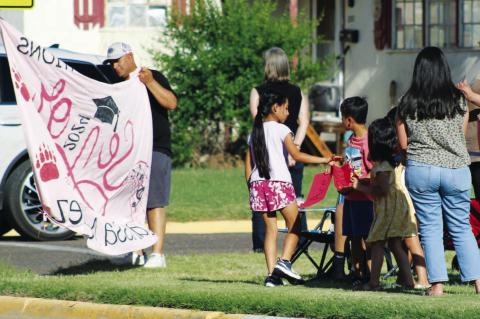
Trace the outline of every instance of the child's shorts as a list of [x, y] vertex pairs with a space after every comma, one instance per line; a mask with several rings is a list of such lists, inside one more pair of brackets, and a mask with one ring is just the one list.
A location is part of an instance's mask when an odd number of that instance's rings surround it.
[[367, 237], [369, 233], [373, 219], [373, 201], [353, 201], [345, 199], [344, 203], [343, 214], [343, 221], [342, 230], [344, 236], [358, 236]]
[[259, 212], [271, 212], [276, 211], [285, 207], [296, 200], [295, 191], [291, 183], [278, 181], [260, 180], [262, 181], [257, 181], [251, 182], [249, 186], [250, 190], [250, 206], [252, 211]]

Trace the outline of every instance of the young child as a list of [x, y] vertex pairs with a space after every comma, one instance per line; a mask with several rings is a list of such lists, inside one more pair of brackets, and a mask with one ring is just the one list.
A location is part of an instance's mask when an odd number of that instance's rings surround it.
[[[415, 287], [419, 289], [427, 288], [429, 285], [427, 275], [425, 259], [424, 253], [418, 236], [404, 237], [404, 248], [406, 248], [410, 263], [414, 266], [417, 277], [417, 282]], [[398, 142], [397, 144], [394, 156], [395, 161], [398, 163], [398, 169], [401, 173], [401, 181], [400, 185], [402, 190], [406, 195], [411, 209], [408, 211], [412, 214], [412, 218], [416, 221], [415, 213], [412, 201], [405, 185], [405, 176], [404, 155], [401, 151]], [[388, 112], [386, 116], [395, 128], [396, 127], [397, 113], [397, 107], [394, 107]]]
[[[344, 196], [339, 193], [335, 210], [334, 237], [334, 255], [331, 274], [331, 279], [336, 280], [345, 280], [348, 278], [345, 274], [345, 266], [346, 256], [345, 254], [347, 245], [349, 245], [347, 237], [343, 235], [343, 218]], [[352, 131], [346, 131], [343, 137], [345, 146], [353, 133]]]
[[[343, 235], [349, 237], [351, 242], [351, 254], [353, 270], [353, 284], [356, 286], [367, 280], [369, 271], [369, 255], [365, 244], [365, 240], [368, 235], [373, 217], [373, 203], [367, 196], [350, 188], [346, 188], [340, 192], [345, 195], [343, 214]], [[348, 141], [345, 151], [345, 161], [350, 164], [352, 170], [352, 174], [360, 178], [368, 178], [373, 164], [369, 159], [368, 132], [366, 125], [365, 126], [368, 110], [368, 103], [364, 98], [358, 97], [351, 97], [344, 100], [340, 107], [342, 115], [342, 122], [345, 129], [353, 131], [353, 134]]]
[[[291, 155], [295, 161], [307, 163], [327, 164], [333, 160], [314, 156], [300, 152], [294, 143], [292, 133], [286, 125], [282, 124], [288, 116], [288, 102], [285, 96], [275, 93], [265, 93], [260, 96], [257, 114], [254, 121], [254, 126], [249, 141], [249, 148], [247, 149], [245, 175], [250, 193], [250, 204], [252, 211], [261, 213], [266, 226], [266, 233], [264, 245], [264, 250], [268, 272], [265, 282], [265, 286], [272, 287], [283, 285], [282, 278], [286, 279], [293, 284], [303, 283], [301, 276], [292, 269], [290, 259], [296, 249], [299, 238], [300, 228], [300, 223], [295, 194], [287, 163], [287, 154]], [[277, 259], [277, 224], [276, 213], [278, 209], [284, 217], [288, 232], [285, 238], [281, 258]]]
[[373, 121], [368, 130], [368, 142], [370, 153], [370, 159], [375, 163], [371, 173], [371, 178], [369, 183], [360, 180], [355, 177], [352, 178], [353, 188], [367, 194], [374, 195], [374, 219], [367, 240], [371, 247], [371, 256], [372, 260], [370, 282], [363, 285], [362, 290], [380, 290], [379, 278], [384, 256], [384, 249], [386, 240], [399, 266], [399, 274], [401, 282], [409, 288], [414, 288], [414, 283], [407, 254], [403, 247], [403, 238], [417, 236], [417, 227], [412, 204], [403, 188], [402, 177], [402, 168], [395, 159], [397, 148], [397, 138], [395, 128], [387, 117]]

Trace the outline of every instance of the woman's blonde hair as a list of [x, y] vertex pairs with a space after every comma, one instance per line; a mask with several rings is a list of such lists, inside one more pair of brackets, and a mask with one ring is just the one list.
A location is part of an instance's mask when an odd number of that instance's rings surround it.
[[267, 81], [286, 81], [290, 80], [289, 63], [288, 58], [285, 52], [281, 48], [273, 47], [265, 51], [263, 56], [265, 64], [264, 73], [264, 79]]

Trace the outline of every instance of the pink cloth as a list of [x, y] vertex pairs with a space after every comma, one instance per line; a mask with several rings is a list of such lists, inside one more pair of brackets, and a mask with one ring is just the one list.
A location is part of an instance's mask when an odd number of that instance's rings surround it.
[[343, 189], [343, 188], [352, 186], [351, 178], [351, 174], [352, 172], [349, 164], [345, 164], [341, 166], [335, 166], [337, 165], [332, 166], [332, 173], [334, 180], [334, 184], [337, 190]]
[[284, 208], [294, 201], [296, 197], [294, 189], [291, 183], [277, 181], [263, 180], [250, 182], [250, 206], [252, 211], [259, 212], [272, 212]]
[[313, 205], [319, 202], [324, 199], [328, 191], [329, 186], [333, 175], [329, 172], [325, 172], [321, 173], [315, 175], [311, 185], [310, 190], [305, 201], [301, 203], [300, 207], [305, 208]]
[[152, 123], [147, 92], [145, 87], [135, 75], [131, 80], [113, 85], [97, 82], [78, 73], [57, 58], [50, 52], [24, 36], [2, 19], [0, 24], [7, 53], [18, 106], [20, 111], [29, 155], [32, 165], [36, 183], [44, 211], [50, 220], [87, 237], [87, 246], [104, 254], [115, 255], [146, 248], [157, 241], [156, 236], [144, 226], [152, 152]]

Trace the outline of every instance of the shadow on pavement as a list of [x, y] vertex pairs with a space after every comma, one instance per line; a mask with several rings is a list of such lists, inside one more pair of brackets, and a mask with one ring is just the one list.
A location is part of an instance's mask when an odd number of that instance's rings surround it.
[[93, 260], [83, 263], [67, 267], [63, 267], [47, 275], [52, 276], [60, 275], [67, 276], [80, 275], [87, 274], [91, 274], [99, 272], [124, 271], [129, 270], [135, 268], [139, 268], [132, 266], [128, 265], [124, 266], [113, 265], [109, 260]]
[[45, 241], [41, 241], [27, 237], [19, 235], [17, 236], [0, 236], [0, 242], [27, 242], [40, 243], [38, 244], [45, 243], [46, 243], [67, 242], [81, 240], [84, 238], [81, 236], [75, 236], [64, 240], [58, 241], [53, 240]]

